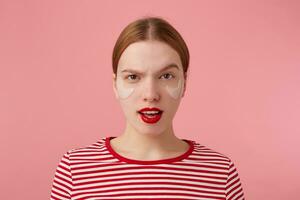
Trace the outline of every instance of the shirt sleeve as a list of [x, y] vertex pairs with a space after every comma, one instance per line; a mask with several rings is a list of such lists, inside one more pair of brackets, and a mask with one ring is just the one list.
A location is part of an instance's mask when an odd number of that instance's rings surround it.
[[70, 156], [69, 152], [68, 152], [63, 155], [56, 169], [52, 185], [51, 194], [50, 200], [71, 200], [72, 182], [72, 177], [70, 165]]
[[245, 200], [245, 199], [241, 183], [237, 170], [233, 162], [231, 160], [229, 164], [229, 169], [228, 174], [226, 186], [226, 200]]

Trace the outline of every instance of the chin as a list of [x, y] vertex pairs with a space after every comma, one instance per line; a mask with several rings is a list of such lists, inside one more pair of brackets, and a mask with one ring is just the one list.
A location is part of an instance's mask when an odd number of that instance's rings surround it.
[[164, 127], [149, 127], [141, 126], [136, 129], [138, 133], [142, 134], [143, 135], [151, 135], [155, 136], [160, 135], [167, 129]]

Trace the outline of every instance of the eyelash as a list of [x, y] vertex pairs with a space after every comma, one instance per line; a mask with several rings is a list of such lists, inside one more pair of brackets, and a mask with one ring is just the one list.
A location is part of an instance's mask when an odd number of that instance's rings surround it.
[[[170, 73], [165, 73], [167, 74], [163, 74], [162, 76], [166, 75], [170, 75], [173, 77], [169, 79], [166, 80], [169, 80], [173, 78], [175, 78], [175, 76], [174, 75]], [[138, 76], [134, 74], [131, 74], [125, 77], [125, 79], [127, 79], [132, 76]], [[131, 80], [132, 80], [132, 79], [131, 78]]]

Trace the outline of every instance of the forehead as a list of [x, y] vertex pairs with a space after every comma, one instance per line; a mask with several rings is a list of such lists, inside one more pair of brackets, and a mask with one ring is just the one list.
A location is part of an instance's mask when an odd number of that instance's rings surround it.
[[[160, 71], [168, 66], [173, 66], [177, 65], [178, 69], [182, 71], [182, 66], [180, 58], [177, 52], [171, 47], [167, 44], [159, 41], [140, 41], [142, 42], [137, 42], [130, 45], [125, 49], [120, 58], [118, 66], [118, 71], [128, 70], [126, 69], [141, 71]], [[167, 67], [172, 69], [173, 67]]]

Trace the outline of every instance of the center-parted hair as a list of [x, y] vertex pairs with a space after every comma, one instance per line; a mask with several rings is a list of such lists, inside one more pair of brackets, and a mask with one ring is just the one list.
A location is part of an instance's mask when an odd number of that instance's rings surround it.
[[112, 60], [113, 73], [117, 74], [119, 60], [121, 56], [124, 51], [130, 44], [141, 41], [151, 41], [151, 40], [163, 42], [170, 46], [179, 54], [183, 68], [184, 73], [186, 79], [186, 72], [188, 71], [189, 63], [189, 51], [187, 46], [181, 35], [179, 33], [170, 23], [163, 19], [159, 17], [145, 17], [134, 21], [127, 25], [120, 34], [113, 49]]

